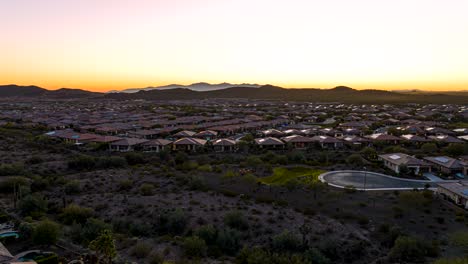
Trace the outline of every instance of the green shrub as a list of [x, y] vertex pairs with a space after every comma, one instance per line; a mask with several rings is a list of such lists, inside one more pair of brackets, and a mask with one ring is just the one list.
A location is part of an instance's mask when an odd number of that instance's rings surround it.
[[148, 243], [139, 241], [131, 250], [131, 255], [136, 257], [140, 259], [143, 258], [147, 257], [151, 251], [151, 247]]
[[224, 218], [224, 223], [228, 226], [235, 229], [242, 230], [246, 230], [250, 227], [249, 226], [247, 219], [242, 212], [238, 211], [234, 211], [227, 213]]
[[73, 180], [71, 181], [70, 181], [66, 184], [65, 185], [64, 189], [66, 194], [70, 195], [73, 194], [79, 194], [81, 192], [81, 188], [80, 183], [78, 180]]
[[189, 257], [193, 257], [197, 258], [205, 256], [207, 251], [207, 246], [204, 240], [196, 236], [191, 236], [193, 237], [188, 237], [184, 239], [183, 246], [184, 254]]
[[40, 196], [36, 194], [32, 194], [27, 196], [21, 200], [19, 202], [19, 208], [23, 216], [31, 216], [37, 218], [43, 215], [47, 210], [48, 204], [46, 200], [45, 200]]
[[235, 255], [239, 249], [241, 244], [240, 242], [241, 238], [241, 235], [238, 230], [227, 228], [221, 230], [218, 234], [216, 245], [226, 254], [231, 255]]
[[154, 186], [153, 184], [145, 183], [141, 185], [139, 190], [141, 195], [145, 196], [149, 196], [153, 195], [154, 191]]
[[37, 245], [50, 245], [55, 244], [58, 239], [59, 234], [60, 230], [60, 226], [56, 223], [52, 221], [48, 220], [44, 220], [44, 221], [39, 222], [34, 228], [32, 236], [33, 242]]
[[389, 258], [393, 261], [397, 261], [405, 263], [406, 262], [424, 262], [426, 256], [435, 256], [434, 252], [439, 250], [437, 250], [432, 247], [437, 245], [430, 245], [425, 241], [414, 237], [404, 236], [399, 236], [396, 240], [394, 245], [391, 250], [389, 254]]
[[199, 228], [195, 230], [194, 234], [202, 239], [209, 245], [215, 244], [217, 236], [217, 232], [216, 228], [212, 225], [203, 225], [205, 226], [200, 226]]
[[282, 232], [282, 233], [275, 236], [273, 238], [272, 244], [274, 249], [280, 251], [298, 251], [302, 246], [302, 244], [300, 240], [297, 236], [286, 230]]
[[69, 225], [75, 222], [82, 224], [86, 223], [87, 219], [91, 217], [93, 215], [93, 211], [91, 208], [83, 207], [80, 206], [75, 204], [71, 204], [64, 208], [62, 213], [60, 216], [62, 220], [65, 224]]

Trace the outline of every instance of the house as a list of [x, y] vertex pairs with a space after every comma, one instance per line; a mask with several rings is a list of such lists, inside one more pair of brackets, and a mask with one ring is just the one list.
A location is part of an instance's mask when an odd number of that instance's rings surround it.
[[402, 135], [401, 137], [404, 141], [405, 142], [413, 144], [420, 144], [428, 142], [430, 142], [430, 140], [423, 137], [412, 134], [404, 134], [406, 135]]
[[292, 136], [288, 136], [281, 138], [281, 139], [289, 145], [296, 149], [305, 149], [309, 147], [314, 141], [309, 137], [302, 136], [298, 135], [290, 135]]
[[0, 263], [8, 263], [14, 259], [14, 257], [2, 243], [0, 241]]
[[279, 139], [277, 138], [271, 137], [268, 137], [264, 138], [257, 138], [255, 139], [255, 143], [262, 148], [273, 149], [284, 149], [284, 147], [285, 143]]
[[436, 127], [429, 127], [425, 128], [425, 133], [428, 135], [433, 135], [437, 136], [444, 135], [450, 135], [454, 136], [455, 134], [455, 132], [451, 131], [452, 130]]
[[424, 161], [425, 160], [431, 164], [432, 168], [433, 168], [438, 171], [445, 174], [453, 175], [457, 173], [461, 173], [463, 170], [463, 166], [461, 163], [461, 161], [450, 157], [444, 156], [439, 156], [435, 157], [424, 157]]
[[157, 137], [160, 133], [160, 131], [156, 130], [135, 130], [137, 131], [128, 132], [129, 137], [132, 137], [146, 139], [153, 139]]
[[436, 193], [452, 201], [456, 204], [461, 206], [466, 209], [468, 209], [468, 181], [464, 180], [466, 181], [450, 182], [441, 182], [437, 183], [437, 188]]
[[160, 152], [164, 150], [169, 150], [172, 143], [172, 141], [164, 139], [155, 139], [146, 142], [142, 144], [143, 151], [150, 152]]
[[393, 153], [391, 154], [386, 154], [378, 155], [379, 160], [383, 161], [385, 166], [395, 172], [400, 173], [401, 168], [404, 166], [410, 170], [414, 172], [414, 174], [419, 174], [425, 172], [430, 172], [431, 166], [427, 161], [421, 160], [409, 155], [402, 153]]
[[345, 144], [349, 145], [350, 146], [360, 147], [363, 146], [367, 146], [371, 145], [371, 141], [369, 139], [360, 137], [359, 136], [349, 135], [350, 136], [345, 136], [341, 138]]
[[260, 133], [266, 137], [280, 137], [284, 135], [284, 132], [280, 131], [276, 129], [267, 129], [269, 130], [265, 130]]
[[213, 142], [213, 147], [216, 152], [229, 152], [237, 150], [237, 144], [235, 140], [229, 139], [218, 139]]
[[217, 137], [218, 133], [218, 132], [210, 130], [206, 130], [197, 133], [193, 135], [193, 137], [200, 138], [204, 139], [208, 141], [213, 140]]
[[395, 136], [382, 133], [378, 133], [367, 136], [367, 138], [375, 142], [382, 142], [388, 144], [398, 144], [400, 143], [402, 139], [398, 137]]
[[111, 136], [107, 136], [97, 135], [97, 137], [89, 140], [89, 142], [96, 143], [111, 143], [122, 139], [121, 137]]
[[109, 144], [110, 148], [111, 151], [115, 151], [124, 152], [133, 151], [138, 148], [144, 143], [148, 142], [149, 141], [145, 139], [135, 138], [124, 138], [120, 140], [113, 142]]
[[464, 141], [455, 137], [448, 135], [438, 135], [436, 136], [429, 136], [430, 139], [435, 141], [439, 143], [452, 144], [460, 143], [464, 143]]
[[196, 151], [200, 150], [206, 145], [207, 141], [203, 139], [194, 138], [188, 137], [184, 137], [173, 142], [173, 148], [174, 150], [185, 151]]
[[333, 137], [327, 136], [322, 136], [315, 136], [311, 138], [312, 140], [313, 141], [318, 143], [322, 148], [327, 149], [335, 149], [343, 147], [343, 145], [344, 145], [342, 141]]
[[178, 138], [191, 137], [197, 133], [192, 131], [186, 130], [182, 130], [184, 131], [181, 131], [173, 135], [174, 138]]

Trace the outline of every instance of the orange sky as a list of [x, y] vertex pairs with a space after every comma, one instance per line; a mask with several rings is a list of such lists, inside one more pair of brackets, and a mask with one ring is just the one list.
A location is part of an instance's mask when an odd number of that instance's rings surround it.
[[100, 91], [162, 85], [174, 83], [185, 84], [202, 81], [216, 83], [222, 82], [272, 84], [285, 87], [297, 87], [328, 88], [343, 84], [358, 89], [374, 88], [382, 89], [465, 90], [468, 85], [468, 0], [352, 0], [236, 0], [98, 0], [16, 0], [12, 1], [0, 1], [0, 30], [2, 37], [0, 44], [0, 84], [38, 85], [50, 89], [69, 87]]

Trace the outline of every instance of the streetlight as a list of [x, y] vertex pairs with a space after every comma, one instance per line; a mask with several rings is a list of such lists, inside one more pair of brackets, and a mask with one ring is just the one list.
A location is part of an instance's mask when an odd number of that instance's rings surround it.
[[364, 165], [363, 170], [364, 168], [364, 192], [366, 189], [366, 181], [367, 173], [367, 169]]

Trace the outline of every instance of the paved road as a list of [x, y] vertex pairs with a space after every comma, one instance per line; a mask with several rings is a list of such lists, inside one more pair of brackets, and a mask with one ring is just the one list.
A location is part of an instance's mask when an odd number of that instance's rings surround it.
[[431, 187], [435, 186], [434, 182], [425, 180], [413, 180], [403, 179], [381, 174], [371, 172], [353, 171], [334, 171], [325, 173], [320, 176], [321, 180], [326, 182], [333, 186], [341, 188], [348, 186], [353, 186], [357, 189], [364, 189], [364, 181], [366, 190], [387, 190], [410, 189], [418, 188], [419, 189], [424, 188], [428, 183]]

